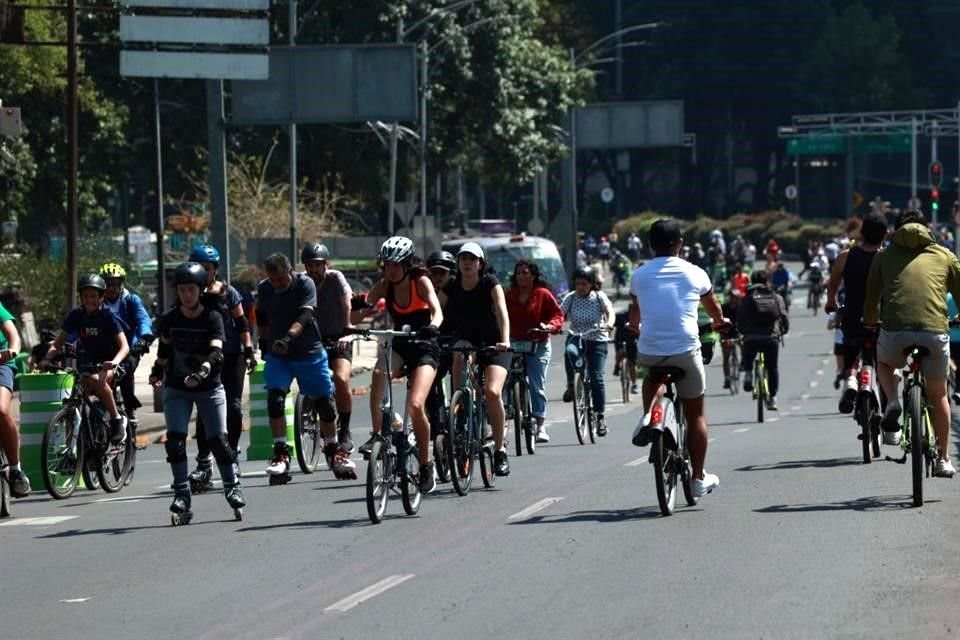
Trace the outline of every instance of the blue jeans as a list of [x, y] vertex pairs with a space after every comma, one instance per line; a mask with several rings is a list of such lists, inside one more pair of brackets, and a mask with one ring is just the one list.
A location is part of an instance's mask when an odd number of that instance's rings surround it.
[[545, 388], [546, 371], [551, 359], [551, 345], [549, 340], [542, 342], [536, 343], [536, 351], [524, 356], [527, 371], [528, 383], [531, 399], [531, 412], [534, 417], [541, 418], [545, 417], [547, 398]]
[[[590, 374], [592, 394], [593, 408], [598, 414], [603, 414], [605, 409], [605, 391], [604, 374], [608, 350], [608, 346], [606, 342], [583, 340], [585, 351], [585, 362]], [[568, 387], [573, 384], [574, 367], [573, 363], [580, 355], [577, 348], [577, 339], [572, 336], [567, 337], [564, 362]]]
[[[198, 418], [202, 421], [204, 432], [201, 437], [208, 441], [227, 433], [226, 420], [226, 396], [222, 385], [207, 391], [187, 391], [168, 387], [164, 387], [163, 404], [166, 427], [169, 432], [186, 436], [194, 405], [197, 407]], [[184, 460], [171, 463], [175, 489], [182, 490], [188, 487], [188, 462]], [[234, 468], [231, 462], [218, 461], [221, 477], [225, 484], [232, 484], [237, 481]]]

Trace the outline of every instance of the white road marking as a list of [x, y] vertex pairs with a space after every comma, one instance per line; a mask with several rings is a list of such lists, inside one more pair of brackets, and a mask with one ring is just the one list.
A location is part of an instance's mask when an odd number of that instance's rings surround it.
[[365, 601], [378, 595], [414, 577], [414, 574], [403, 574], [390, 576], [362, 590], [339, 601], [325, 608], [325, 612], [335, 611], [344, 612], [349, 610]]
[[733, 430], [732, 433], [742, 433], [750, 431], [750, 427], [744, 427], [746, 428], [741, 428]]
[[797, 404], [796, 405], [792, 405], [790, 408], [791, 411], [798, 411], [802, 408], [801, 405]]
[[632, 466], [638, 466], [646, 462], [650, 459], [647, 457], [642, 457], [627, 463], [623, 466], [631, 467]]
[[709, 438], [708, 441], [708, 443], [711, 443], [715, 441], [717, 439], [715, 438]]
[[770, 417], [772, 418], [767, 418], [767, 422], [771, 423], [779, 421], [781, 419], [778, 417]]
[[829, 359], [824, 359], [820, 362], [825, 365], [829, 362]]
[[150, 496], [121, 496], [119, 497], [104, 498], [95, 500], [95, 502], [100, 503], [125, 502], [138, 502], [149, 497]]
[[815, 380], [809, 382], [809, 386], [812, 388], [816, 388], [818, 386], [819, 382]]
[[263, 477], [268, 475], [265, 470], [261, 470], [257, 471], [251, 471], [241, 472], [241, 478], [252, 477]]
[[801, 398], [801, 400], [808, 400], [810, 396], [809, 394], [805, 393], [800, 396]]
[[68, 516], [52, 516], [25, 518], [18, 518], [5, 522], [0, 523], [0, 526], [44, 526], [56, 524], [79, 517], [76, 515], [70, 515]]
[[817, 375], [823, 375], [824, 371], [823, 369], [819, 369], [815, 372], [816, 374]]
[[58, 602], [63, 603], [83, 603], [92, 599], [89, 597], [84, 597], [82, 598], [78, 598], [62, 599]]
[[562, 500], [563, 500], [563, 497], [549, 497], [541, 500], [518, 512], [508, 516], [507, 520], [513, 520], [524, 519], [545, 508]]

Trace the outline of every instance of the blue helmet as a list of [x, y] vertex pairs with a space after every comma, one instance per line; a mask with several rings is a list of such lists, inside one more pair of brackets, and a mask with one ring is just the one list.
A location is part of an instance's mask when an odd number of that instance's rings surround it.
[[219, 266], [220, 260], [220, 253], [215, 247], [209, 244], [202, 244], [194, 247], [189, 256], [188, 261], [193, 262], [202, 263], [207, 262]]

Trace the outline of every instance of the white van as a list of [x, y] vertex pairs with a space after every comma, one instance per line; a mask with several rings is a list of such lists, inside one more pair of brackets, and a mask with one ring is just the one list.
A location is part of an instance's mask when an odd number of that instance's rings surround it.
[[569, 290], [566, 273], [557, 247], [554, 242], [546, 238], [522, 234], [470, 237], [462, 237], [444, 240], [442, 244], [444, 250], [449, 251], [455, 255], [462, 244], [469, 241], [476, 242], [483, 248], [487, 262], [494, 271], [505, 288], [509, 287], [509, 280], [517, 260], [528, 259], [536, 263], [540, 269], [543, 278], [551, 287], [554, 293], [558, 298]]

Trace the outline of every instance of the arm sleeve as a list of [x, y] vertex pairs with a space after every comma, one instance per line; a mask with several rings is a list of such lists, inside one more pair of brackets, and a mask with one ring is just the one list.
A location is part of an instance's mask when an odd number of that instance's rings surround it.
[[134, 314], [136, 321], [136, 325], [135, 334], [138, 341], [147, 336], [152, 336], [152, 328], [149, 315], [141, 298], [135, 294], [131, 294], [132, 303], [134, 307]]
[[867, 279], [864, 306], [862, 313], [864, 324], [871, 325], [876, 324], [879, 318], [879, 311], [880, 299], [882, 292], [882, 273], [881, 268], [882, 254], [878, 254], [873, 260], [871, 266]]
[[541, 318], [541, 322], [549, 326], [552, 331], [559, 331], [563, 324], [564, 314], [557, 300], [552, 293], [546, 289], [542, 289]]
[[709, 276], [701, 267], [695, 267], [695, 279], [694, 283], [698, 288], [698, 294], [700, 298], [712, 292], [713, 286]]

